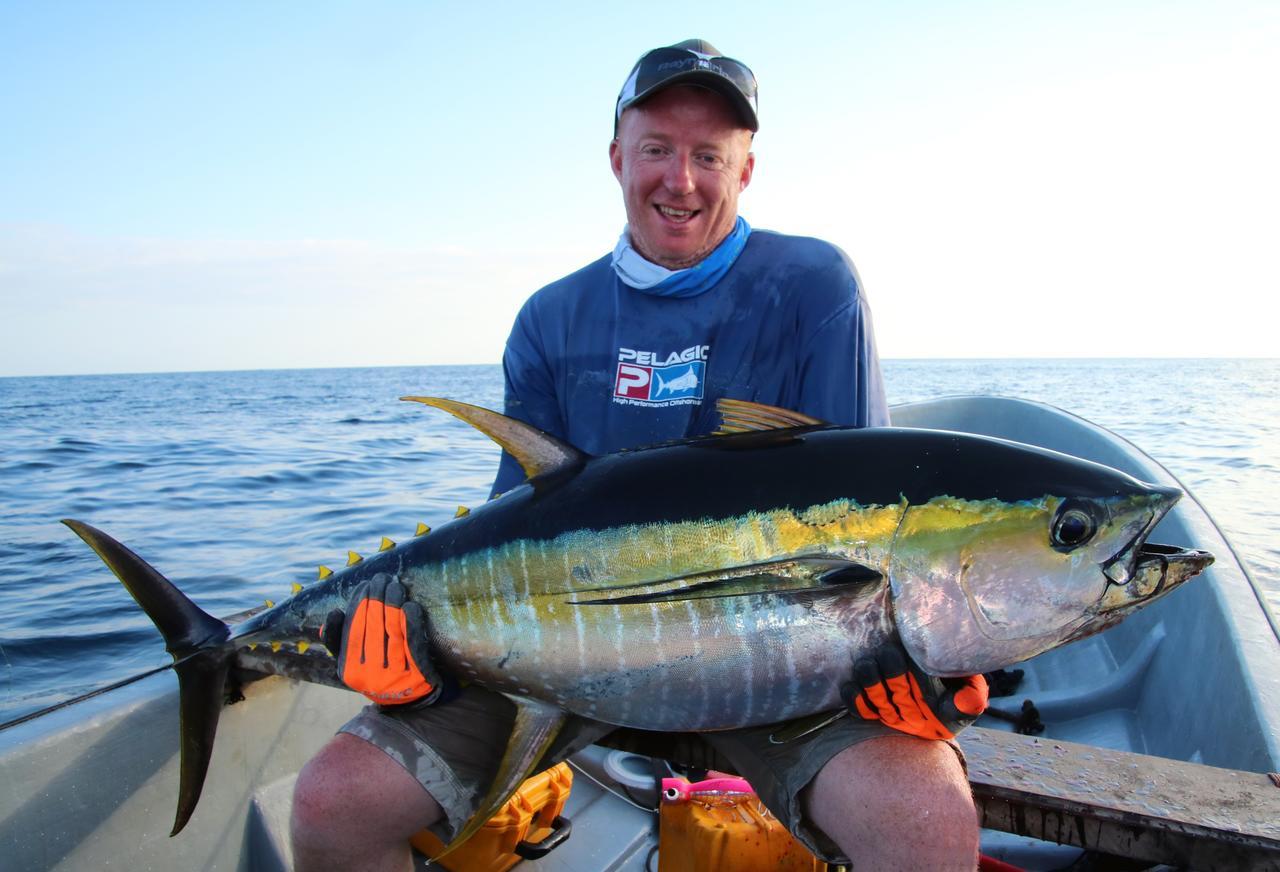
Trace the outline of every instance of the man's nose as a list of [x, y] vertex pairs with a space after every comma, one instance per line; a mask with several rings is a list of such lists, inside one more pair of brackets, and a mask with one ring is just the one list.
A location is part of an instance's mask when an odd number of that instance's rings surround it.
[[693, 171], [691, 157], [687, 155], [675, 155], [669, 164], [665, 180], [666, 187], [673, 193], [684, 195], [692, 193], [694, 189]]

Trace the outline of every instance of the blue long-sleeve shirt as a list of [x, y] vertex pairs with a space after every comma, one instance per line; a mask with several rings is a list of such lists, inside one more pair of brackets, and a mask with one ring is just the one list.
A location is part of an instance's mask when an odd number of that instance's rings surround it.
[[[505, 411], [591, 454], [598, 454], [712, 432], [719, 424], [714, 402], [721, 397], [750, 400], [796, 410], [829, 422], [862, 426], [887, 426], [888, 413], [869, 311], [854, 265], [840, 249], [820, 240], [754, 230], [734, 265], [716, 285], [698, 296], [678, 298], [650, 295], [621, 283], [606, 256], [533, 294], [518, 314], [504, 353]], [[502, 493], [524, 480], [524, 472], [505, 452], [492, 491]]]

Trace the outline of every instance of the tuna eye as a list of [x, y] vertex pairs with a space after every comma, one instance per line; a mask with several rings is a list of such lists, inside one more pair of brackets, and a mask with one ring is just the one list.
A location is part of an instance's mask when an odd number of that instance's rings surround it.
[[1090, 514], [1081, 508], [1069, 508], [1059, 514], [1053, 525], [1051, 534], [1054, 545], [1065, 548], [1074, 548], [1088, 541], [1093, 535], [1096, 529], [1094, 520]]

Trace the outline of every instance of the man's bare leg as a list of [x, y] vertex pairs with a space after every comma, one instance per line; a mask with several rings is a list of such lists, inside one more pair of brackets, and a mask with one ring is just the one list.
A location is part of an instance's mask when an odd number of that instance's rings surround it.
[[945, 743], [894, 735], [865, 740], [836, 755], [816, 776], [804, 798], [807, 817], [827, 834], [852, 861], [854, 869], [897, 870], [975, 870], [977, 862], [979, 829], [970, 787], [955, 751]]
[[300, 772], [294, 792], [291, 831], [296, 871], [354, 869], [403, 872], [411, 868], [409, 837], [442, 817], [442, 808], [413, 777], [378, 748], [354, 736], [340, 732]]

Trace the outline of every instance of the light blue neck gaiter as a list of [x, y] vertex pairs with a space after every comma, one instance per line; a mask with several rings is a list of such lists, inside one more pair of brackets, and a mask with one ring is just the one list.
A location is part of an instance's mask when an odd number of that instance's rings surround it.
[[692, 267], [680, 270], [670, 270], [649, 261], [631, 246], [627, 226], [623, 231], [611, 259], [613, 269], [622, 282], [632, 288], [651, 295], [669, 297], [692, 297], [707, 291], [719, 281], [740, 255], [752, 230], [742, 217], [738, 216], [732, 231], [709, 255]]

